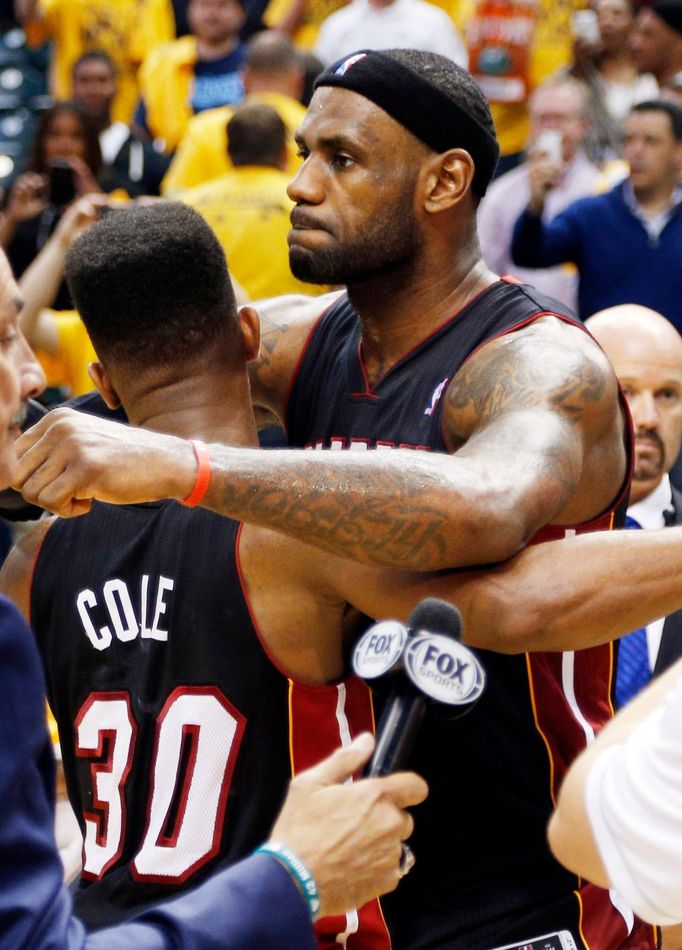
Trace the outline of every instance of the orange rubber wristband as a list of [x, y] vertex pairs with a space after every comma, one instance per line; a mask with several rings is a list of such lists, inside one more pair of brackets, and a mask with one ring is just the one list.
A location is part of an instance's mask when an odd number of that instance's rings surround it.
[[185, 499], [181, 501], [181, 504], [188, 507], [195, 507], [203, 500], [210, 482], [212, 471], [210, 456], [208, 449], [204, 442], [193, 439], [191, 441], [198, 464], [198, 469], [196, 479], [193, 487], [190, 493]]

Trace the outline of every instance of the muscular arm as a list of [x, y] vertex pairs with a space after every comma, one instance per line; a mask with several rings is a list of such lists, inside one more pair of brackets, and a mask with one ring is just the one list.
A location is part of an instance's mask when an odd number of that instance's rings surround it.
[[[510, 654], [522, 652], [577, 650], [608, 642], [661, 616], [682, 608], [682, 588], [677, 580], [682, 566], [682, 529], [672, 528], [661, 531], [619, 531], [594, 533], [531, 546], [503, 564], [479, 570], [466, 570], [428, 575], [365, 567], [338, 559], [329, 569], [328, 582], [364, 613], [377, 618], [391, 617], [405, 621], [420, 599], [429, 596], [443, 598], [459, 608], [463, 621], [463, 641], [473, 646]], [[323, 559], [318, 558], [318, 566], [310, 566], [309, 572], [322, 570]]]
[[[217, 512], [292, 535], [329, 552], [372, 563], [424, 571], [502, 560], [519, 550], [543, 524], [561, 519], [586, 520], [599, 514], [616, 495], [626, 468], [615, 382], [604, 358], [586, 335], [574, 354], [559, 335], [556, 343], [534, 347], [532, 342], [501, 342], [467, 366], [473, 377], [479, 366], [488, 376], [475, 397], [463, 399], [461, 387], [451, 386], [447, 423], [452, 441], [462, 443], [453, 456], [412, 452], [315, 454], [287, 451], [273, 453], [211, 445], [213, 474], [204, 504]], [[196, 463], [188, 441], [133, 428], [124, 429], [60, 410], [52, 413], [17, 442], [20, 464], [16, 483], [28, 499], [68, 517], [86, 511], [92, 498], [117, 503], [187, 497], [196, 477]]]

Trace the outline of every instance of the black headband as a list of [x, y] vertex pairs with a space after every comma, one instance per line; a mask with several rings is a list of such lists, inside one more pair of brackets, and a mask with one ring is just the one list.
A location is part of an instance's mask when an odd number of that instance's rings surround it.
[[659, 0], [656, 2], [652, 3], [650, 9], [672, 29], [679, 34], [682, 34], [682, 2], [679, 0]]
[[482, 196], [492, 178], [499, 155], [499, 146], [493, 134], [442, 90], [413, 69], [387, 54], [378, 51], [362, 50], [338, 61], [326, 69], [316, 80], [314, 88], [325, 86], [342, 87], [363, 96], [376, 104], [410, 132], [439, 154], [452, 148], [463, 148], [471, 154], [475, 164], [472, 188], [477, 195]]

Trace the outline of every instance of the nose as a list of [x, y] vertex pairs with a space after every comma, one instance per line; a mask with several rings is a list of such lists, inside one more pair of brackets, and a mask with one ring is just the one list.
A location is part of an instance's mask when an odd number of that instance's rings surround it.
[[22, 334], [18, 343], [19, 348], [17, 362], [20, 380], [20, 393], [22, 399], [34, 398], [41, 394], [46, 386], [46, 378], [43, 370]]
[[287, 187], [288, 197], [297, 204], [304, 204], [313, 205], [320, 204], [324, 199], [324, 190], [320, 174], [316, 169], [313, 158], [309, 155]]
[[654, 394], [651, 390], [641, 390], [643, 391], [629, 397], [629, 403], [633, 419], [635, 430], [642, 429], [658, 430], [660, 423], [660, 415]]

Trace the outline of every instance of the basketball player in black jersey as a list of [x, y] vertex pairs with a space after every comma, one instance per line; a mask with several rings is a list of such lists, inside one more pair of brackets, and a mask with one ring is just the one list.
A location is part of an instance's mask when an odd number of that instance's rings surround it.
[[[238, 536], [233, 522], [168, 503], [117, 509], [98, 504], [89, 518], [58, 524], [41, 523], [8, 562], [4, 577], [34, 622], [47, 664], [52, 701], [67, 738], [75, 725], [75, 741], [64, 749], [74, 800], [93, 827], [85, 848], [91, 882], [80, 903], [96, 922], [179, 885], [190, 866], [210, 867], [214, 837], [197, 834], [193, 853], [181, 831], [199, 807], [169, 766], [193, 754], [192, 742], [174, 747], [164, 723], [192, 701], [234, 725], [235, 761], [230, 766], [231, 782], [218, 783], [227, 796], [227, 815], [208, 800], [201, 814], [210, 833], [219, 828], [225, 853], [236, 856], [272, 805], [287, 771], [319, 748], [331, 696], [335, 721], [342, 710], [353, 732], [359, 698], [352, 680], [344, 681], [343, 638], [355, 628], [349, 602], [368, 614], [404, 616], [425, 592], [449, 596], [461, 606], [469, 639], [486, 649], [509, 652], [550, 646], [575, 649], [598, 643], [642, 621], [641, 611], [667, 609], [673, 595], [653, 570], [647, 578], [651, 597], [625, 599], [621, 591], [603, 594], [603, 610], [591, 610], [588, 593], [597, 582], [594, 538], [573, 539], [581, 554], [562, 561], [561, 545], [531, 549], [511, 568], [428, 578], [366, 567], [318, 553], [272, 532], [244, 526]], [[195, 223], [190, 210], [158, 205], [103, 222], [79, 247], [80, 265], [86, 277], [72, 286], [104, 362], [94, 372], [112, 406], [122, 396], [132, 422], [168, 432], [249, 444], [255, 437], [242, 358], [255, 348], [255, 323], [248, 311], [241, 316], [244, 350], [234, 344], [238, 336], [200, 323], [196, 287], [206, 288], [206, 275], [187, 267], [198, 256], [187, 240]], [[22, 482], [41, 456], [45, 463], [33, 477], [66, 513], [87, 509], [92, 497], [131, 502], [189, 495], [197, 464], [187, 465], [184, 440], [58, 411], [20, 441]], [[118, 775], [126, 803], [104, 823], [99, 808], [116, 802], [118, 793], [88, 806], [98, 771], [92, 741], [106, 727], [130, 735], [131, 770]], [[425, 843], [420, 855], [431, 878], [444, 874], [448, 861]], [[481, 924], [472, 924], [440, 946], [480, 946]], [[208, 487], [207, 503], [219, 509], [226, 482], [217, 468]], [[546, 582], [548, 562], [561, 569], [553, 582], [566, 612], [553, 617], [553, 595]], [[449, 916], [461, 922], [476, 905], [471, 894], [455, 900]], [[363, 947], [383, 946], [376, 917], [362, 933]], [[494, 924], [501, 940], [518, 932], [510, 919]], [[570, 921], [570, 912], [545, 916], [541, 906], [530, 920]], [[455, 769], [447, 744], [429, 749]], [[393, 945], [409, 946], [413, 939], [398, 925]], [[490, 653], [493, 690], [500, 685], [500, 665]], [[405, 897], [408, 912], [417, 919], [422, 911], [412, 895]], [[184, 806], [172, 821], [175, 786]], [[229, 660], [228, 646], [241, 656], [236, 670]], [[629, 570], [642, 560], [631, 545]], [[477, 872], [470, 854], [463, 876]], [[149, 777], [152, 763], [159, 769], [156, 786]], [[312, 729], [297, 714], [316, 716]], [[520, 893], [517, 914], [529, 914]], [[461, 731], [456, 737], [465, 749], [469, 741]], [[212, 445], [211, 458], [217, 461], [222, 450]], [[517, 860], [528, 859], [521, 840]], [[340, 686], [348, 705], [339, 709]], [[171, 796], [160, 803], [158, 787]], [[73, 437], [81, 424], [84, 438]]]
[[[400, 841], [410, 831], [411, 819], [400, 807], [422, 799], [425, 789], [418, 777], [405, 775], [341, 786], [334, 783], [345, 781], [371, 753], [366, 737], [300, 776], [293, 786], [273, 832], [271, 847], [217, 876], [184, 898], [122, 927], [90, 935], [73, 915], [70, 896], [61, 884], [63, 873], [54, 838], [54, 760], [45, 720], [45, 683], [34, 638], [13, 604], [2, 596], [0, 603], [0, 940], [3, 950], [78, 948], [110, 950], [157, 948], [162, 946], [260, 948], [266, 946], [298, 949], [313, 947], [312, 902], [303, 899], [299, 855], [312, 870], [319, 889], [319, 904], [328, 912], [339, 911], [358, 900], [358, 884], [370, 895], [397, 882]], [[19, 316], [23, 300], [4, 254], [0, 251], [0, 484], [7, 485], [17, 464], [14, 444], [26, 413], [26, 400], [41, 393], [46, 379], [22, 333]], [[332, 829], [346, 854], [345, 861], [329, 839]]]
[[[333, 552], [380, 564], [424, 570], [486, 562], [508, 556], [528, 542], [610, 525], [625, 502], [629, 475], [625, 413], [611, 369], [589, 336], [552, 302], [491, 274], [480, 260], [475, 232], [475, 208], [493, 170], [496, 148], [485, 103], [469, 76], [437, 57], [407, 51], [353, 56], [324, 74], [298, 138], [306, 161], [292, 185], [291, 263], [299, 275], [347, 284], [348, 292], [318, 324], [308, 319], [269, 335], [256, 376], [256, 399], [285, 420], [297, 443], [315, 448], [394, 448], [398, 451], [266, 456], [246, 450], [215, 451], [211, 503], [230, 515], [287, 531]], [[493, 946], [567, 927], [589, 943], [598, 932], [605, 948], [628, 945], [632, 921], [604, 895], [573, 894], [574, 885], [549, 861], [543, 826], [566, 763], [609, 715], [610, 647], [596, 653], [555, 656], [531, 653], [508, 662], [491, 658], [498, 687], [470, 725], [462, 752], [479, 784], [463, 793], [442, 750], [452, 748], [446, 728], [436, 724], [420, 752], [443, 791], [431, 799], [426, 848], [435, 847], [433, 828], [443, 828], [440, 846], [468, 857], [407, 878], [411, 898], [394, 903], [390, 916], [405, 946]], [[59, 511], [76, 513], [88, 503], [63, 503], [64, 478], [42, 496]], [[461, 826], [450, 819], [452, 801], [475, 817]], [[194, 456], [182, 449], [185, 477], [194, 470]], [[572, 648], [571, 638], [553, 643], [549, 637], [538, 645]], [[434, 451], [400, 452], [400, 446]]]

